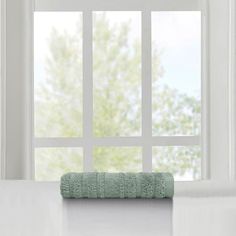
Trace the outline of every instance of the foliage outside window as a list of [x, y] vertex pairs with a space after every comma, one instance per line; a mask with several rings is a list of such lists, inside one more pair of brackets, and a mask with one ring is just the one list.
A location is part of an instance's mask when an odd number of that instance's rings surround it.
[[[142, 113], [141, 100], [142, 96], [141, 79], [142, 74], [141, 49], [141, 14], [137, 12], [132, 13], [130, 19], [126, 13], [123, 21], [115, 20], [123, 13], [97, 12], [93, 14], [93, 133], [95, 137], [139, 137], [142, 132]], [[49, 16], [56, 21], [61, 14], [71, 23], [70, 29], [51, 27], [50, 32], [47, 36], [47, 52], [45, 58], [40, 58], [36, 43], [35, 45], [35, 134], [37, 138], [63, 137], [64, 138], [83, 137], [83, 69], [82, 46], [83, 42], [82, 13], [54, 13], [35, 13], [35, 34], [39, 35], [40, 31], [38, 27], [45, 16]], [[179, 90], [165, 82], [167, 73], [165, 49], [153, 39], [152, 48], [152, 136], [183, 136], [188, 135], [199, 136], [201, 127], [201, 109], [200, 92], [196, 95]], [[195, 180], [201, 178], [201, 148], [197, 146], [153, 146], [152, 153], [152, 165], [153, 171], [171, 171], [177, 180]], [[75, 148], [55, 147], [35, 148], [35, 160], [36, 180], [58, 180], [62, 174], [68, 171], [83, 171], [83, 154], [82, 147]], [[108, 147], [93, 147], [93, 165], [95, 171], [110, 171], [115, 172], [124, 171], [137, 172], [142, 171], [142, 147]], [[186, 67], [188, 67], [187, 61], [192, 59], [186, 58]], [[41, 42], [39, 37], [35, 42]], [[183, 67], [176, 62], [176, 66]], [[175, 75], [177, 80], [180, 75]], [[151, 30], [155, 30], [153, 24]]]

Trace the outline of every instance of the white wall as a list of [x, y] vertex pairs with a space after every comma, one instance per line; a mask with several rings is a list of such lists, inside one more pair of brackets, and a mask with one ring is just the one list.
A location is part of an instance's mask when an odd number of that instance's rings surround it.
[[6, 179], [21, 179], [26, 177], [27, 162], [26, 160], [28, 152], [28, 147], [29, 141], [27, 138], [28, 126], [31, 125], [27, 123], [28, 119], [28, 115], [27, 111], [29, 108], [28, 98], [29, 94], [28, 87], [30, 86], [32, 79], [31, 72], [32, 68], [29, 67], [29, 61], [31, 60], [29, 50], [31, 50], [31, 45], [30, 38], [31, 30], [30, 25], [34, 22], [31, 22], [31, 11], [29, 11], [33, 1], [27, 0], [20, 1], [10, 0], [6, 0], [6, 23], [7, 27], [6, 34], [6, 106], [6, 142], [5, 153], [6, 151], [5, 159], [6, 163], [5, 176]]

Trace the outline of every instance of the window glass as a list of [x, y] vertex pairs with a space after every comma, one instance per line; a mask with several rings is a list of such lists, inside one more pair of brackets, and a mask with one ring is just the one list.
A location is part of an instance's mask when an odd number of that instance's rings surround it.
[[141, 172], [142, 170], [142, 149], [139, 147], [96, 147], [93, 152], [94, 158], [94, 167], [95, 171], [106, 172]]
[[201, 121], [201, 12], [152, 12], [152, 96], [152, 131], [153, 135], [200, 135]]
[[93, 72], [94, 88], [93, 93], [94, 107], [94, 132], [95, 136], [136, 136], [141, 134], [141, 12], [93, 12]]
[[[201, 13], [192, 11], [179, 12], [151, 12], [151, 38], [145, 37], [143, 43], [141, 39], [142, 33], [142, 12], [136, 11], [94, 11], [90, 20], [88, 15], [83, 16], [82, 12], [35, 12], [34, 23], [34, 104], [35, 156], [35, 180], [59, 180], [64, 173], [72, 171], [78, 172], [83, 171], [83, 159], [92, 158], [91, 166], [87, 167], [96, 171], [109, 172], [142, 172], [142, 163], [147, 163], [152, 158], [152, 166], [149, 171], [172, 172], [176, 180], [197, 180], [201, 178], [201, 147], [194, 140], [190, 147], [188, 142], [181, 142], [183, 146], [177, 146], [179, 140], [185, 136], [201, 136]], [[152, 60], [152, 68], [152, 87], [145, 86], [144, 91], [152, 93], [152, 104], [143, 104], [143, 106], [152, 106], [152, 132], [149, 137], [142, 137], [142, 44], [152, 46], [151, 56]], [[83, 61], [83, 46], [85, 51], [92, 48], [92, 64], [87, 67], [92, 69], [93, 81], [92, 91], [83, 90], [83, 65], [90, 62]], [[83, 44], [83, 27], [90, 27], [86, 20], [92, 24], [92, 45]], [[93, 103], [93, 120], [83, 120], [83, 106]], [[93, 128], [93, 137], [84, 137], [82, 131], [87, 126]], [[158, 146], [158, 138], [153, 136], [170, 136], [165, 138], [167, 146]], [[83, 148], [91, 148], [87, 153], [93, 152], [92, 157], [83, 156]], [[152, 149], [152, 156], [141, 155], [143, 145], [148, 154]], [[100, 146], [95, 146], [94, 141], [100, 140]], [[112, 145], [116, 139], [121, 147], [116, 144]], [[91, 29], [85, 28], [86, 33]], [[129, 142], [128, 147], [124, 140]]]
[[153, 147], [153, 157], [152, 159], [153, 171], [162, 172], [171, 172], [174, 176], [175, 180], [182, 180], [180, 181], [189, 180], [199, 180], [201, 176], [201, 151], [199, 146], [169, 146], [165, 147]]
[[81, 172], [83, 169], [83, 161], [82, 148], [36, 148], [35, 151], [35, 178], [36, 180], [53, 181], [58, 181], [62, 175], [68, 172]]
[[82, 48], [82, 13], [76, 12], [36, 12], [34, 16], [34, 85], [35, 111], [34, 115], [35, 119], [35, 136], [40, 137], [73, 137], [82, 135]]

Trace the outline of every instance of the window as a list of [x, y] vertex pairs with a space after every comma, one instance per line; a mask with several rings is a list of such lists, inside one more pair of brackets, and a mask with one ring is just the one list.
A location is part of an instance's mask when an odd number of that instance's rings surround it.
[[[235, 97], [234, 86], [234, 8], [226, 1], [212, 1], [180, 0], [172, 1], [150, 0], [115, 0], [111, 1], [100, 0], [98, 5], [94, 0], [81, 1], [73, 0], [57, 0], [11, 1], [1, 0], [1, 49], [1, 85], [1, 175], [3, 179], [24, 179], [57, 180], [61, 174], [68, 170], [83, 171], [100, 170], [117, 171], [121, 170], [132, 171], [172, 170], [176, 180], [207, 179], [217, 181], [235, 179], [235, 128], [234, 103]], [[133, 65], [137, 76], [132, 86], [125, 87], [125, 91], [134, 92], [129, 98], [136, 98], [127, 102], [124, 107], [122, 98], [117, 105], [117, 111], [124, 115], [121, 123], [113, 119], [108, 125], [117, 125], [115, 130], [96, 120], [100, 115], [100, 101], [96, 98], [103, 99], [96, 90], [106, 89], [107, 76], [100, 87], [98, 83], [99, 77], [93, 67], [96, 67], [94, 51], [105, 46], [94, 42], [93, 37], [95, 32], [94, 21], [105, 14], [110, 26], [119, 25], [126, 19], [127, 12], [132, 13], [127, 48], [132, 40], [130, 32], [140, 35], [140, 47], [135, 48], [137, 53], [140, 49], [140, 57]], [[61, 85], [58, 75], [53, 84], [65, 89], [71, 87], [75, 94], [71, 93], [72, 102], [68, 91], [63, 100], [57, 90], [52, 90], [46, 98], [41, 93], [40, 86], [46, 86], [46, 91], [50, 91], [45, 59], [49, 58], [50, 54], [48, 47], [51, 37], [50, 30], [55, 27], [58, 34], [51, 34], [56, 37], [66, 34], [70, 36], [79, 24], [82, 30], [67, 42], [61, 37], [60, 45], [76, 47], [77, 54], [54, 54], [54, 58], [63, 55], [72, 59], [66, 63], [56, 60], [50, 66], [60, 62], [67, 78]], [[180, 103], [194, 101], [198, 100], [199, 110], [188, 107], [177, 113]], [[196, 184], [202, 185], [204, 180], [197, 183], [177, 183], [176, 187], [195, 189]], [[166, 87], [173, 92], [165, 95], [165, 101], [160, 99], [159, 95]], [[132, 105], [136, 116], [135, 123], [130, 109], [125, 115], [124, 111]], [[172, 40], [174, 37], [187, 45], [179, 52], [181, 45]], [[107, 51], [102, 58], [102, 64], [113, 62], [104, 58], [109, 58]], [[45, 19], [39, 19], [41, 14], [53, 16], [45, 24]], [[49, 118], [48, 110], [64, 119]], [[110, 13], [122, 14], [122, 17], [112, 20]], [[109, 152], [117, 153], [119, 149], [119, 158], [111, 158]], [[103, 129], [107, 136], [99, 136], [98, 127]], [[160, 63], [155, 64], [155, 53], [159, 55]], [[114, 111], [111, 107], [107, 107], [110, 101], [104, 101], [109, 112]], [[187, 125], [175, 126], [181, 121], [188, 121]], [[112, 90], [110, 95], [118, 99], [119, 95]], [[120, 48], [119, 54], [135, 51], [125, 50]], [[132, 125], [132, 129], [123, 129], [127, 123]], [[37, 20], [42, 22], [43, 27], [37, 28]], [[181, 95], [178, 101], [172, 99], [177, 95]], [[177, 173], [181, 169], [177, 166], [182, 166], [185, 172]], [[189, 29], [194, 22], [199, 26]], [[121, 166], [116, 163], [117, 159], [122, 160]], [[121, 70], [118, 66], [119, 72], [125, 73], [128, 69]], [[179, 72], [178, 80], [172, 78]], [[53, 73], [57, 73], [58, 67], [54, 67]], [[183, 94], [193, 97], [187, 100]], [[45, 116], [37, 116], [41, 110]], [[195, 56], [189, 59], [188, 52]], [[65, 19], [59, 21], [58, 14]], [[70, 65], [79, 60], [75, 67]], [[171, 110], [167, 112], [166, 103]], [[47, 103], [53, 110], [46, 108]], [[98, 129], [95, 134], [95, 122]], [[126, 163], [135, 163], [134, 167]], [[53, 44], [54, 49], [60, 44]], [[136, 65], [140, 62], [140, 70]], [[68, 133], [63, 131], [66, 126]], [[157, 101], [162, 106], [156, 106]], [[129, 158], [124, 158], [127, 152]], [[165, 120], [166, 126], [161, 125]], [[121, 86], [116, 83], [117, 89]], [[70, 157], [64, 160], [65, 155]], [[120, 40], [114, 40], [114, 44]], [[76, 72], [76, 78], [72, 76]], [[46, 175], [54, 171], [52, 175]]]
[[173, 173], [176, 180], [196, 180], [201, 178], [201, 147], [200, 143], [201, 129], [201, 11], [151, 11], [147, 12], [137, 11], [99, 11], [86, 12], [80, 11], [42, 11], [34, 13], [34, 88], [35, 180], [58, 180], [62, 174], [68, 171], [108, 171], [112, 172], [169, 171]]

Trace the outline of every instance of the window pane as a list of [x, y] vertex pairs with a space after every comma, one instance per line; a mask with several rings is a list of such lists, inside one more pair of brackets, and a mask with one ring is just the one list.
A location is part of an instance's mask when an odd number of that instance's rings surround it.
[[201, 105], [201, 12], [152, 12], [152, 77], [153, 81], [152, 90], [153, 101], [152, 105], [153, 109], [152, 119], [153, 123], [153, 135], [200, 135]]
[[133, 136], [140, 135], [141, 131], [141, 12], [93, 12], [93, 68], [94, 90], [94, 134], [97, 136]]
[[106, 172], [138, 172], [142, 171], [142, 151], [141, 147], [95, 147], [94, 150], [93, 154], [94, 158], [94, 167], [95, 171]]
[[153, 147], [153, 156], [152, 161], [153, 167], [153, 171], [164, 172], [171, 172], [174, 176], [175, 180], [197, 180], [201, 178], [201, 151], [199, 146], [184, 147], [180, 146], [170, 146], [166, 147]]
[[39, 137], [73, 137], [82, 135], [82, 14], [77, 12], [36, 12], [34, 15], [34, 53], [35, 105], [35, 135]]
[[82, 148], [38, 148], [36, 149], [35, 150], [35, 179], [38, 180], [49, 181], [60, 180], [60, 177], [64, 174], [68, 172], [81, 172], [83, 169], [83, 161]]

